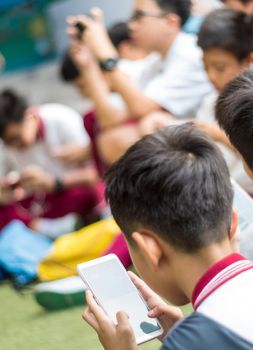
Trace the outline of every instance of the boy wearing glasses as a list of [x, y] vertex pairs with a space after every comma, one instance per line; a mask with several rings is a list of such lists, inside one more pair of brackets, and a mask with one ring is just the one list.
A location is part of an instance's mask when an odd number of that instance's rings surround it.
[[[96, 116], [97, 122], [103, 133], [98, 143], [100, 147], [102, 156], [107, 163], [113, 163], [139, 136], [137, 129], [137, 124], [141, 119], [154, 112], [165, 110], [178, 118], [193, 117], [204, 96], [210, 92], [211, 88], [202, 64], [202, 53], [196, 44], [195, 37], [182, 33], [182, 27], [190, 16], [191, 0], [135, 0], [133, 14], [129, 22], [129, 26], [132, 40], [140, 47], [152, 54], [144, 61], [142, 74], [140, 74], [139, 81], [134, 83], [118, 69], [118, 57], [115, 49], [108, 38], [103, 22], [100, 10], [92, 10], [93, 19], [83, 16], [69, 19], [69, 32], [73, 39], [77, 34], [75, 25], [78, 20], [86, 27], [81, 41], [74, 40], [72, 48], [73, 57], [83, 73], [83, 77], [92, 92], [92, 98], [96, 106]], [[106, 72], [113, 90], [123, 97], [125, 105], [124, 109], [117, 109], [108, 102], [108, 89], [101, 80], [99, 72], [100, 68]], [[113, 149], [107, 145], [114, 143]]]

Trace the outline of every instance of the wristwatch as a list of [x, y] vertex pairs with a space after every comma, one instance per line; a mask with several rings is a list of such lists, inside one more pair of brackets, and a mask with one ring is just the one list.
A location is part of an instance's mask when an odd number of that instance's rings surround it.
[[104, 71], [109, 71], [107, 72], [113, 71], [116, 67], [119, 61], [119, 58], [109, 58], [107, 59], [99, 62], [100, 68]]

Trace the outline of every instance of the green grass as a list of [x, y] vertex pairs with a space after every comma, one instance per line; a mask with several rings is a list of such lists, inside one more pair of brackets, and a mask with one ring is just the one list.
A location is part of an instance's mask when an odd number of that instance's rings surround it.
[[[81, 319], [83, 308], [79, 307], [56, 312], [45, 312], [34, 300], [31, 292], [27, 292], [23, 295], [19, 294], [11, 288], [9, 284], [2, 284], [0, 287], [0, 350], [97, 350], [102, 349], [93, 330]], [[140, 346], [140, 350], [150, 350], [159, 349], [159, 341], [154, 341]]]
[[[31, 290], [22, 295], [18, 293], [7, 284], [0, 285], [0, 350], [100, 350], [102, 348], [98, 341], [95, 333], [81, 318], [83, 307], [78, 307], [62, 311], [52, 312], [45, 311], [34, 301]], [[158, 350], [161, 344], [156, 340], [138, 347], [142, 350]], [[183, 310], [188, 313], [192, 310], [188, 307]]]

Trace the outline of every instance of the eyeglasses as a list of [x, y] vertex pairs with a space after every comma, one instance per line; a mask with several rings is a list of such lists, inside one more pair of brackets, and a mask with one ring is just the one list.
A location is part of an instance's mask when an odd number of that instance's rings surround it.
[[167, 15], [167, 13], [163, 12], [162, 12], [159, 14], [154, 14], [147, 12], [146, 12], [142, 10], [136, 10], [132, 15], [129, 20], [131, 22], [135, 21], [139, 21], [140, 19], [144, 17], [148, 17], [161, 18]]

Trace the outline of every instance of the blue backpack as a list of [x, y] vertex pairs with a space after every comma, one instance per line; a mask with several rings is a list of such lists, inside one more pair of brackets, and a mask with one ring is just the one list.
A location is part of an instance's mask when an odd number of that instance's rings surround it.
[[37, 277], [37, 266], [41, 261], [50, 251], [52, 241], [48, 238], [42, 235], [32, 231], [20, 221], [14, 220], [3, 229], [0, 233], [0, 270], [6, 271], [14, 279], [14, 283], [20, 286], [27, 284]]

